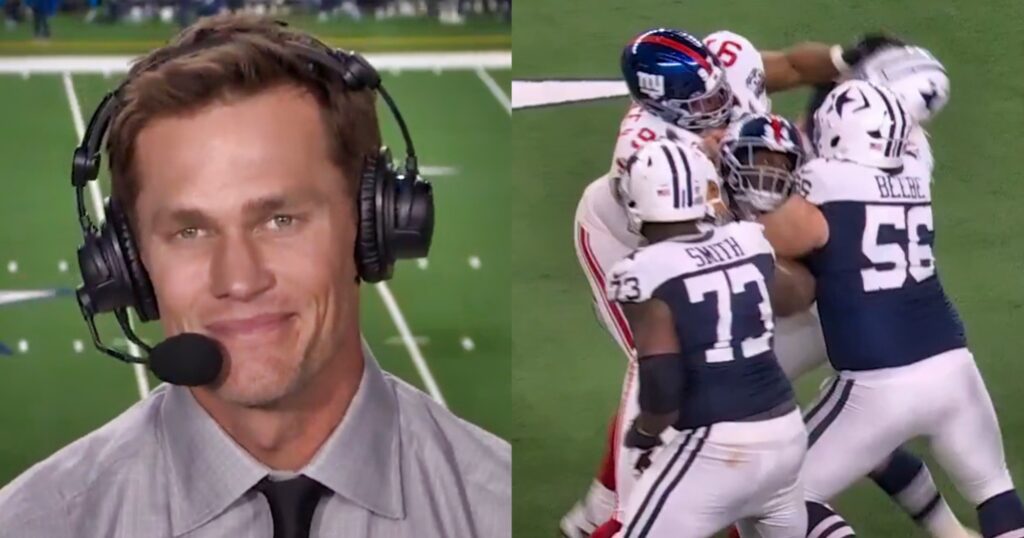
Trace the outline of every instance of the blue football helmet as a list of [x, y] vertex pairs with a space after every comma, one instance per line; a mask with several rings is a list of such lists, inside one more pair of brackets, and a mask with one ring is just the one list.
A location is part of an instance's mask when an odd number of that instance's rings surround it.
[[[775, 210], [793, 193], [796, 186], [795, 172], [802, 166], [806, 155], [803, 139], [795, 124], [780, 116], [768, 114], [746, 116], [732, 125], [723, 138], [721, 148], [721, 167], [730, 197], [741, 213], [761, 213]], [[780, 155], [773, 158], [767, 152]]]
[[655, 29], [640, 34], [624, 48], [621, 58], [621, 69], [632, 97], [641, 107], [671, 123], [688, 130], [696, 131], [723, 126], [729, 119], [734, 100], [723, 69], [718, 59], [696, 38], [684, 32], [666, 29]]

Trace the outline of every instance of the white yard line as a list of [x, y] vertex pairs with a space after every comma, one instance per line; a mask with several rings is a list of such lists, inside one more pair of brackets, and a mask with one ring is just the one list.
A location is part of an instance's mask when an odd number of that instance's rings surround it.
[[441, 176], [450, 176], [457, 175], [459, 171], [458, 167], [446, 166], [438, 166], [422, 165], [418, 169], [421, 175], [429, 179], [430, 178]]
[[478, 76], [499, 103], [505, 110], [511, 116], [511, 103], [509, 98], [504, 92], [504, 91], [490, 75], [483, 66], [476, 66], [475, 71]]
[[[77, 141], [81, 142], [85, 130], [84, 119], [70, 73], [65, 71], [62, 75], [64, 89], [68, 100], [77, 137]], [[105, 219], [101, 190], [98, 181], [91, 181], [88, 186], [95, 216], [99, 219]], [[144, 398], [149, 394], [150, 390], [146, 367], [141, 364], [134, 364], [133, 367], [140, 399]], [[135, 356], [141, 356], [141, 351], [135, 343], [128, 342], [128, 351]], [[133, 318], [129, 315], [129, 325]]]
[[578, 102], [596, 101], [628, 96], [629, 92], [624, 81], [620, 80], [512, 80], [512, 104], [515, 109], [567, 104]]
[[[386, 338], [384, 342], [387, 345], [406, 345], [402, 337], [397, 335]], [[422, 346], [430, 344], [430, 338], [426, 336], [422, 336], [414, 335], [414, 340], [417, 344]]]
[[374, 285], [398, 330], [408, 352], [428, 392], [437, 402], [447, 408], [447, 404], [414, 336], [391, 291], [385, 282], [381, 282]]

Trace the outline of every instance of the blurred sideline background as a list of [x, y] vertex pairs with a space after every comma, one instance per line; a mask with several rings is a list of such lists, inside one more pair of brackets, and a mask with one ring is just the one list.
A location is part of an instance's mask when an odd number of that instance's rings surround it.
[[[469, 420], [507, 439], [511, 420], [509, 399], [508, 228], [511, 36], [508, 1], [271, 1], [151, 2], [116, 0], [43, 2], [2, 0], [4, 25], [0, 30], [0, 307], [0, 487], [34, 463], [113, 418], [136, 401], [157, 381], [95, 351], [71, 293], [80, 281], [75, 253], [80, 239], [69, 172], [72, 152], [98, 100], [119, 82], [133, 57], [162, 44], [185, 23], [205, 14], [234, 9], [270, 14], [310, 31], [331, 45], [362, 52], [380, 69], [386, 86], [398, 102], [416, 143], [423, 175], [434, 183], [437, 214], [434, 244], [429, 258], [398, 263], [395, 280], [361, 290], [364, 336], [383, 367], [426, 391]], [[382, 108], [385, 139], [398, 155], [405, 153], [396, 127]], [[103, 339], [125, 346], [111, 318], [100, 322]], [[150, 343], [161, 339], [158, 325], [138, 326]], [[36, 17], [46, 17], [49, 35], [41, 35]], [[110, 192], [105, 167], [99, 194]]]
[[0, 34], [0, 53], [93, 52], [137, 52], [154, 48], [178, 29], [200, 17], [227, 11], [243, 11], [279, 17], [326, 37], [339, 36], [350, 48], [406, 50], [495, 47], [506, 48], [510, 46], [508, 27], [511, 15], [511, 0], [0, 0], [5, 31]]

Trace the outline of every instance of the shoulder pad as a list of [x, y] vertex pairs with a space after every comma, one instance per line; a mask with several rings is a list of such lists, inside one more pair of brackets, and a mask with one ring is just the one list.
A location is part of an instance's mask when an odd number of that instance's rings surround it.
[[680, 246], [668, 241], [640, 248], [618, 262], [612, 267], [607, 276], [607, 287], [606, 292], [609, 300], [624, 303], [639, 303], [649, 300], [663, 283], [687, 271], [685, 264], [674, 262], [679, 259], [674, 251]]
[[823, 203], [827, 198], [827, 190], [828, 176], [827, 172], [829, 160], [821, 158], [816, 158], [806, 163], [796, 172], [797, 186], [800, 194], [809, 202], [817, 205]]

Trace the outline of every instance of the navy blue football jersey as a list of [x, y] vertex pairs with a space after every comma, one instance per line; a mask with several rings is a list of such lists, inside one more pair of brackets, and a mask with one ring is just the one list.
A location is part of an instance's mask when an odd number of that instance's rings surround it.
[[615, 265], [609, 273], [607, 294], [611, 300], [636, 303], [655, 298], [665, 302], [671, 310], [684, 359], [678, 366], [685, 370], [686, 386], [680, 397], [680, 418], [675, 427], [683, 429], [746, 418], [771, 409], [793, 399], [792, 387], [779, 366], [772, 349], [774, 322], [768, 291], [774, 275], [774, 253], [758, 223], [737, 222], [708, 229], [699, 237], [679, 238], [643, 247]]
[[819, 207], [829, 225], [829, 239], [824, 247], [813, 252], [807, 259], [809, 269], [816, 278], [818, 308], [830, 361], [836, 370], [869, 370], [904, 366], [946, 351], [967, 346], [964, 331], [958, 314], [946, 295], [938, 277], [933, 249], [935, 237], [931, 203], [929, 168], [909, 158], [902, 174], [888, 174], [878, 169], [841, 161], [818, 159], [809, 163], [800, 171], [801, 187], [807, 200]]

